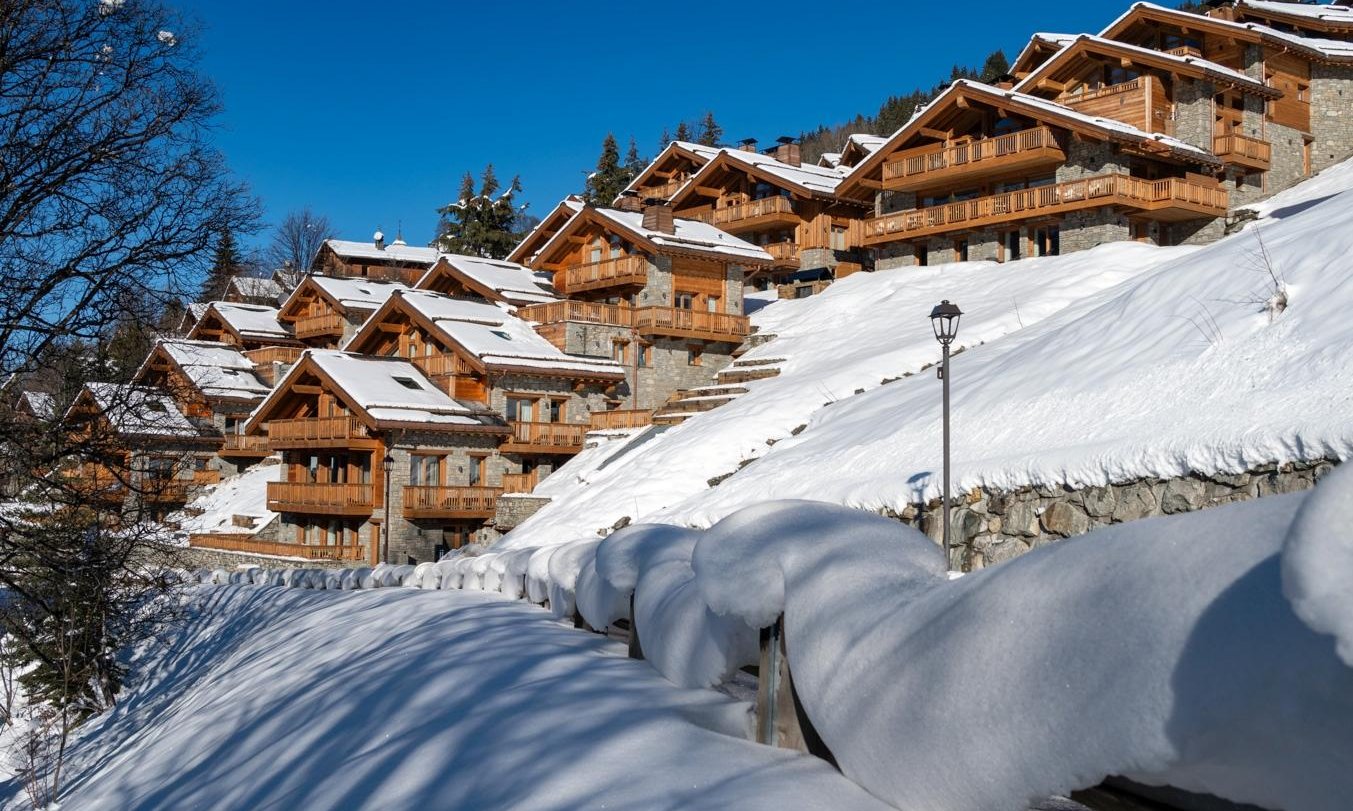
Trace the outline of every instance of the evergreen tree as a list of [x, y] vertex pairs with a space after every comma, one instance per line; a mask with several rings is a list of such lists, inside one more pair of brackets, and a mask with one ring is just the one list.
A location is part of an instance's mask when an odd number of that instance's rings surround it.
[[519, 178], [515, 176], [504, 190], [496, 176], [493, 166], [489, 164], [485, 168], [476, 194], [473, 177], [467, 172], [463, 178], [458, 199], [439, 209], [440, 218], [436, 245], [441, 251], [498, 259], [506, 257], [519, 240], [524, 207], [517, 208], [514, 198], [522, 192]]
[[1002, 49], [998, 49], [987, 56], [981, 71], [981, 81], [990, 82], [1001, 76], [1009, 73], [1010, 66], [1007, 58]]
[[626, 168], [621, 165], [618, 145], [613, 134], [608, 133], [604, 140], [595, 171], [588, 176], [584, 193], [584, 199], [593, 206], [606, 207], [611, 206], [615, 198], [628, 184], [631, 178]]
[[707, 111], [700, 125], [700, 135], [697, 142], [706, 146], [715, 147], [719, 146], [723, 136], [723, 129], [717, 122], [712, 112]]
[[624, 168], [629, 176], [627, 183], [635, 178], [643, 169], [647, 162], [646, 160], [640, 157], [635, 138], [631, 135], [628, 149], [625, 157]]
[[208, 270], [199, 294], [199, 301], [208, 302], [218, 300], [226, 291], [230, 278], [239, 273], [241, 262], [241, 256], [233, 232], [227, 227], [220, 232], [211, 267]]
[[677, 126], [675, 133], [674, 140], [687, 142], [691, 141], [691, 130], [689, 125], [684, 121], [680, 121]]
[[665, 127], [660, 138], [659, 152], [664, 149], [672, 142], [673, 138], [669, 130]]

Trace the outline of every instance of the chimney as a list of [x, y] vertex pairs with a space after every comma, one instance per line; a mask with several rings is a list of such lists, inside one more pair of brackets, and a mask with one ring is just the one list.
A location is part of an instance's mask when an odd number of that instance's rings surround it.
[[796, 139], [788, 136], [782, 136], [777, 139], [777, 145], [774, 149], [773, 156], [776, 160], [796, 167], [801, 165], [801, 151], [800, 146]]
[[618, 210], [635, 213], [643, 211], [643, 202], [638, 192], [634, 190], [625, 190], [620, 193], [615, 202], [615, 206]]
[[378, 228], [374, 234], [373, 237], [374, 244], [376, 249], [381, 250], [385, 249], [384, 233]]
[[753, 138], [747, 138], [740, 141], [738, 148], [742, 151], [750, 152], [754, 153], [757, 152], [757, 139]]
[[649, 198], [644, 201], [642, 210], [643, 216], [642, 224], [645, 229], [668, 234], [675, 234], [675, 227], [672, 209], [669, 202], [660, 198]]

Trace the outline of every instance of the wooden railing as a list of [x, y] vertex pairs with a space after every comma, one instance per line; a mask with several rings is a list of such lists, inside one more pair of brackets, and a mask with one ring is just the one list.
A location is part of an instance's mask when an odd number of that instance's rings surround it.
[[653, 410], [617, 410], [594, 412], [590, 413], [590, 429], [595, 430], [612, 430], [636, 428], [648, 426], [652, 423]]
[[1225, 161], [1231, 163], [1238, 163], [1259, 168], [1267, 167], [1271, 161], [1272, 146], [1269, 142], [1239, 133], [1231, 133], [1213, 137], [1213, 152]]
[[1072, 94], [1066, 92], [1058, 97], [1057, 101], [1087, 115], [1100, 116], [1120, 121], [1145, 131], [1172, 134], [1174, 127], [1172, 112], [1173, 108], [1161, 80], [1149, 75], [1116, 84]]
[[762, 246], [775, 260], [782, 261], [797, 261], [800, 253], [798, 245], [792, 242], [786, 241]]
[[1061, 155], [1061, 149], [1049, 127], [1036, 127], [1030, 129], [954, 145], [939, 144], [908, 151], [898, 159], [884, 164], [882, 177], [885, 182], [898, 179], [941, 172], [958, 167], [974, 166], [1002, 159], [1044, 151]]
[[1056, 99], [1059, 103], [1074, 105], [1103, 98], [1139, 91], [1142, 87], [1142, 80], [1138, 78], [1115, 84], [1102, 86], [1094, 90], [1089, 90], [1074, 94], [1065, 94]]
[[345, 322], [343, 317], [337, 313], [326, 313], [319, 315], [301, 317], [294, 323], [294, 331], [297, 338], [302, 339], [324, 336], [342, 336]]
[[259, 540], [248, 534], [201, 533], [189, 535], [189, 546], [199, 548], [313, 560], [336, 560], [340, 561], [363, 560], [368, 556], [365, 545], [318, 545], [287, 543]]
[[406, 486], [403, 492], [404, 514], [409, 517], [490, 517], [495, 513], [497, 499], [503, 492], [502, 488], [466, 486]]
[[437, 354], [437, 355], [414, 357], [409, 360], [430, 377], [453, 375], [467, 375], [476, 373], [468, 361], [456, 354]]
[[576, 451], [581, 449], [588, 426], [582, 424], [514, 421], [509, 423], [511, 433], [504, 443], [503, 448], [518, 446], [535, 449], [546, 448]]
[[780, 214], [794, 214], [795, 206], [791, 199], [779, 195], [741, 203], [711, 210], [682, 213], [680, 217], [694, 219], [714, 225], [728, 225], [759, 217]]
[[904, 238], [943, 231], [958, 227], [971, 227], [1017, 220], [1058, 211], [1117, 204], [1151, 210], [1181, 204], [1202, 209], [1199, 216], [1224, 214], [1228, 203], [1227, 192], [1222, 188], [1181, 179], [1145, 180], [1118, 173], [1113, 173], [925, 208], [902, 211], [864, 221], [864, 239], [875, 243], [887, 241], [892, 237]]
[[564, 287], [566, 292], [617, 285], [630, 284], [643, 285], [647, 280], [648, 259], [642, 255], [629, 255], [621, 257], [566, 267], [564, 274]]
[[245, 351], [243, 354], [255, 365], [261, 365], [274, 363], [293, 364], [297, 361], [304, 350], [302, 347], [290, 347], [274, 346]]
[[530, 493], [539, 482], [539, 471], [532, 471], [528, 473], [512, 474], [504, 474], [502, 480], [504, 493], [513, 494]]
[[268, 482], [267, 487], [268, 508], [275, 512], [316, 512], [328, 514], [370, 514], [374, 504], [374, 490], [371, 484], [313, 482]]
[[635, 327], [642, 333], [675, 335], [716, 340], [739, 341], [751, 331], [747, 316], [668, 307], [644, 307], [635, 310]]
[[679, 190], [686, 181], [685, 179], [674, 179], [661, 184], [649, 186], [637, 191], [641, 200], [648, 198], [657, 198], [668, 199]]
[[575, 300], [565, 300], [528, 306], [517, 309], [517, 315], [526, 320], [541, 324], [550, 324], [571, 321], [628, 327], [633, 325], [633, 308], [610, 304], [588, 302]]
[[1190, 45], [1186, 45], [1166, 50], [1165, 53], [1176, 56], [1187, 57], [1202, 58], [1203, 54], [1198, 47]]
[[265, 456], [270, 453], [269, 440], [267, 436], [259, 435], [245, 435], [229, 433], [225, 435], [224, 441], [221, 451], [221, 455], [261, 455]]
[[267, 423], [269, 446], [275, 449], [281, 447], [314, 442], [337, 442], [359, 439], [370, 439], [366, 428], [357, 417], [351, 415], [300, 419], [276, 420]]

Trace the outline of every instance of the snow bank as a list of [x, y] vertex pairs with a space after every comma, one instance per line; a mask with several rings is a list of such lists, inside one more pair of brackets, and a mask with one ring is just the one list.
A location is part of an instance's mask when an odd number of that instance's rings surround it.
[[1298, 615], [1314, 630], [1333, 635], [1337, 641], [1339, 655], [1347, 665], [1353, 666], [1353, 468], [1342, 466], [1328, 476], [1306, 501], [1286, 540], [1282, 557], [1283, 589]]
[[[183, 510], [171, 517], [184, 532], [250, 535], [267, 526], [277, 515], [267, 509], [266, 487], [269, 482], [281, 481], [284, 466], [266, 460], [235, 476], [229, 477], [210, 487]], [[248, 528], [234, 526], [235, 515], [247, 515], [254, 519], [253, 526]]]

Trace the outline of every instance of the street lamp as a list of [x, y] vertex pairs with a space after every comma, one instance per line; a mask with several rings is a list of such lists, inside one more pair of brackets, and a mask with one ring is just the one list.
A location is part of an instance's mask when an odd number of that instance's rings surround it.
[[384, 502], [383, 541], [380, 559], [385, 563], [389, 562], [390, 525], [391, 517], [391, 479], [394, 462], [394, 458], [388, 448], [383, 459], [382, 467], [384, 474]]
[[942, 361], [938, 374], [943, 383], [943, 476], [942, 499], [942, 546], [946, 570], [950, 565], [950, 387], [949, 383], [950, 345], [956, 337], [962, 312], [957, 306], [944, 299], [940, 304], [934, 307], [930, 315], [935, 336], [942, 347]]

